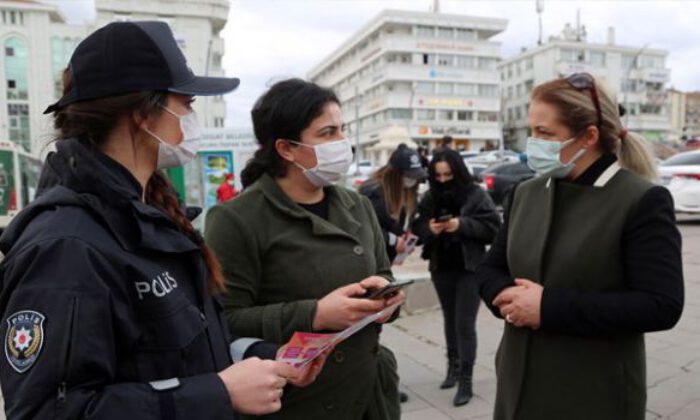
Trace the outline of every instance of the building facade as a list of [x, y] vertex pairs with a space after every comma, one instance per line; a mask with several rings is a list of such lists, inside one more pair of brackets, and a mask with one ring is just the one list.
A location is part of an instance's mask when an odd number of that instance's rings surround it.
[[[95, 0], [96, 10], [96, 21], [82, 25], [69, 25], [56, 7], [29, 0], [0, 0], [0, 42], [2, 46], [2, 61], [0, 65], [0, 140], [11, 140], [37, 156], [42, 155], [53, 136], [50, 117], [42, 114], [46, 107], [57, 100], [62, 94], [61, 76], [76, 46], [92, 31], [110, 22], [120, 20], [160, 20], [169, 23], [191, 67], [198, 74], [207, 74], [211, 76], [223, 76], [221, 61], [224, 51], [224, 43], [219, 34], [226, 23], [229, 5], [228, 0]], [[194, 105], [204, 127], [224, 127], [226, 112], [225, 102], [221, 96], [198, 98]]]
[[671, 135], [671, 103], [666, 86], [670, 79], [670, 69], [666, 67], [667, 51], [642, 47], [619, 46], [615, 44], [614, 29], [609, 28], [607, 44], [587, 43], [585, 28], [573, 28], [567, 24], [561, 36], [551, 38], [544, 44], [518, 54], [500, 63], [499, 68], [502, 86], [502, 101], [504, 124], [504, 134], [506, 145], [523, 151], [528, 133], [527, 118], [531, 92], [535, 86], [555, 78], [578, 72], [592, 73], [628, 110], [623, 120], [630, 130], [641, 134], [651, 141], [668, 140]]
[[484, 148], [497, 148], [501, 139], [499, 123], [500, 102], [498, 66], [501, 44], [490, 39], [506, 29], [507, 21], [503, 19], [481, 18], [440, 13], [384, 10], [308, 73], [309, 79], [321, 85], [334, 89], [341, 101], [351, 140], [355, 141], [358, 134], [361, 154], [378, 141], [380, 132], [391, 126], [405, 127], [416, 144], [431, 146], [445, 135], [452, 135], [459, 149], [476, 150]]
[[686, 93], [675, 89], [669, 89], [668, 92], [671, 112], [670, 113], [670, 140], [676, 143], [679, 143], [684, 140], [683, 136], [685, 135], [686, 125]]
[[690, 92], [686, 93], [685, 123], [685, 129], [684, 134], [686, 139], [690, 139], [700, 137], [700, 92]]

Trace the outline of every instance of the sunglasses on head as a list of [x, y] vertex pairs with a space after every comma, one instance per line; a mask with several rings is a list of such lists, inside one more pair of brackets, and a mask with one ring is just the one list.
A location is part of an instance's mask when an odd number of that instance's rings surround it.
[[597, 118], [597, 126], [599, 130], [601, 129], [602, 114], [598, 96], [596, 87], [595, 86], [595, 80], [591, 74], [587, 73], [574, 73], [566, 78], [566, 81], [574, 88], [578, 90], [589, 90], [596, 110]]

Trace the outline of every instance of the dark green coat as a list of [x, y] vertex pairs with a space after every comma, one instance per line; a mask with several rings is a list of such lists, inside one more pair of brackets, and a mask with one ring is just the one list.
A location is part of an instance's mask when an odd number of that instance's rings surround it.
[[[643, 334], [635, 333], [604, 337], [586, 337], [560, 334], [515, 327], [507, 323], [497, 355], [497, 375], [498, 379], [495, 420], [640, 420], [644, 418], [646, 397], [645, 354]], [[619, 170], [606, 184], [594, 186], [585, 186], [539, 178], [523, 183], [517, 188], [511, 209], [507, 248], [508, 263], [513, 277], [531, 279], [549, 288], [570, 288], [585, 292], [616, 292], [624, 289], [624, 279], [621, 243], [626, 217], [652, 184], [625, 170]]]
[[[379, 275], [393, 280], [380, 228], [369, 201], [355, 192], [337, 187], [325, 188], [329, 201], [329, 221], [324, 220], [298, 206], [282, 191], [271, 177], [265, 175], [237, 198], [211, 209], [207, 217], [205, 238], [223, 264], [228, 290], [222, 300], [231, 330], [237, 334], [277, 343], [285, 343], [295, 331], [311, 332], [318, 299], [338, 288], [373, 275]], [[361, 420], [375, 395], [379, 326], [372, 324], [339, 345], [331, 356], [314, 384], [305, 388], [292, 388], [285, 393], [282, 412], [275, 415], [275, 419], [312, 419]]]

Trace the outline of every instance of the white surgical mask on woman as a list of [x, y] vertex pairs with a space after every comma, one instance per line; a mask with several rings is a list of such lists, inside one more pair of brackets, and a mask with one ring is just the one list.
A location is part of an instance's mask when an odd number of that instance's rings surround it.
[[404, 188], [405, 188], [409, 189], [414, 187], [418, 182], [418, 180], [412, 178], [404, 177], [403, 178], [403, 182]]
[[313, 148], [316, 156], [317, 164], [314, 168], [305, 168], [296, 162], [292, 162], [302, 170], [307, 179], [314, 185], [318, 187], [330, 186], [340, 181], [349, 169], [353, 161], [353, 154], [350, 142], [345, 138], [341, 140], [314, 145], [308, 145], [297, 141], [287, 140], [290, 142], [301, 146]]
[[569, 162], [565, 164], [560, 161], [560, 154], [562, 149], [576, 140], [576, 138], [572, 138], [561, 142], [553, 140], [546, 140], [532, 137], [528, 137], [526, 147], [527, 165], [539, 175], [546, 174], [554, 178], [563, 178], [567, 176], [574, 167], [575, 162], [587, 151], [584, 148], [580, 149]]
[[201, 128], [195, 112], [193, 111], [183, 116], [177, 114], [165, 106], [161, 106], [164, 110], [179, 119], [180, 127], [183, 137], [183, 141], [177, 145], [172, 145], [145, 127], [144, 130], [160, 142], [159, 146], [157, 162], [157, 169], [163, 169], [176, 167], [185, 165], [195, 157], [200, 146], [201, 140]]

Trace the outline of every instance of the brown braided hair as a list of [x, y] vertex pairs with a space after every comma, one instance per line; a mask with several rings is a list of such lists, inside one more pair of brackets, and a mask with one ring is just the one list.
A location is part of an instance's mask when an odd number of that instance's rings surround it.
[[[139, 92], [73, 103], [53, 112], [54, 126], [58, 131], [56, 142], [73, 138], [90, 146], [98, 148], [103, 144], [124, 115], [129, 115], [137, 109], [142, 117], [161, 113], [161, 106], [166, 104], [167, 92]], [[146, 203], [162, 210], [173, 220], [181, 232], [198, 245], [208, 268], [208, 289], [211, 294], [218, 293], [226, 290], [221, 265], [213, 252], [204, 242], [201, 236], [193, 227], [183, 210], [173, 187], [165, 175], [159, 171], [155, 171], [146, 185], [145, 196]], [[64, 95], [71, 89], [71, 75], [67, 68], [63, 73], [63, 91]]]

